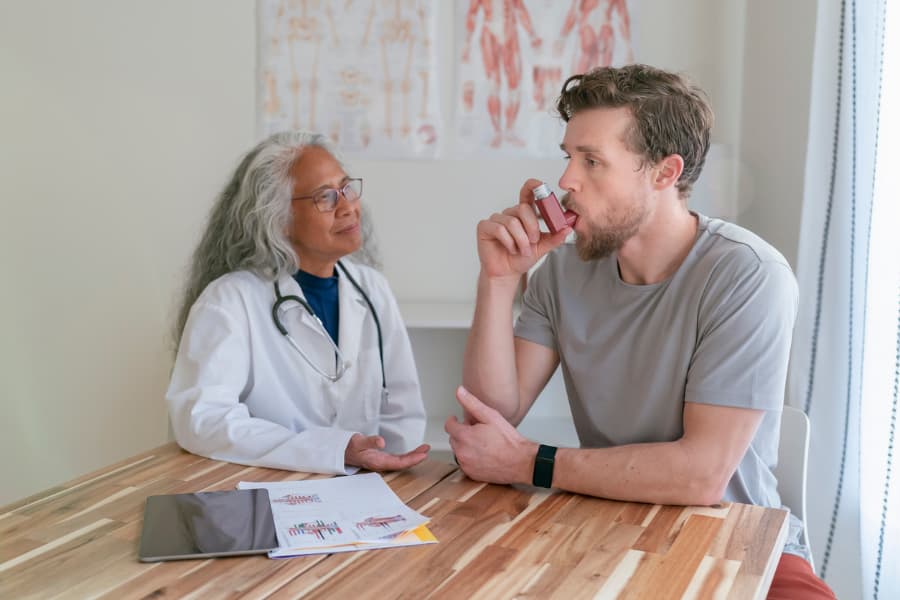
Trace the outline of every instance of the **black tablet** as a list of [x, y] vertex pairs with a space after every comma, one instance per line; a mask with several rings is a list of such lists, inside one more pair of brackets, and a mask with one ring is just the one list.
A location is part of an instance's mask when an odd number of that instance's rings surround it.
[[267, 489], [248, 489], [182, 494], [149, 496], [146, 503], [138, 558], [144, 562], [267, 553], [278, 547], [275, 527]]

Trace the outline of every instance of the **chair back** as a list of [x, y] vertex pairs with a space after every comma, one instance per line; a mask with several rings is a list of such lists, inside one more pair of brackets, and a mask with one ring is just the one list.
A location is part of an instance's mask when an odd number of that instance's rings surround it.
[[810, 434], [810, 426], [808, 416], [801, 410], [785, 405], [783, 409], [777, 466], [773, 470], [778, 482], [777, 487], [782, 503], [804, 523], [801, 541], [809, 547], [808, 529], [806, 525], [807, 517], [806, 504], [807, 470]]

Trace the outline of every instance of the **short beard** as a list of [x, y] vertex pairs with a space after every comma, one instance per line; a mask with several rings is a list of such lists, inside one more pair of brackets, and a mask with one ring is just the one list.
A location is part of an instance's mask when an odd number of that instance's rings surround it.
[[586, 236], [576, 235], [576, 249], [581, 260], [586, 261], [600, 260], [608, 257], [621, 248], [625, 242], [635, 235], [647, 217], [647, 211], [645, 206], [640, 206], [630, 210], [619, 219], [611, 222], [604, 226], [592, 226]]

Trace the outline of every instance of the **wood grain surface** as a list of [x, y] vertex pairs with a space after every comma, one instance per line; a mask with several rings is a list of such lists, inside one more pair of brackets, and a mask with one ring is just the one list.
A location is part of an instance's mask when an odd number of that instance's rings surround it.
[[0, 598], [266, 598], [592, 598], [764, 598], [787, 534], [787, 512], [740, 504], [726, 504], [716, 507], [676, 507], [611, 501], [528, 487], [488, 485], [471, 481], [450, 464], [431, 459], [409, 471], [384, 475], [387, 482], [404, 502], [430, 517], [436, 545], [271, 560], [263, 556], [142, 563], [137, 558], [144, 504], [148, 495], [231, 489], [240, 481], [279, 481], [322, 477], [301, 473], [249, 467], [201, 458], [169, 444], [0, 509]]

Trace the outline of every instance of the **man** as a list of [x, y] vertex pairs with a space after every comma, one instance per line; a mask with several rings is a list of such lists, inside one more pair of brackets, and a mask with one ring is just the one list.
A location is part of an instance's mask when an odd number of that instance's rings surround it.
[[[775, 462], [790, 342], [798, 304], [797, 283], [784, 257], [757, 236], [737, 226], [690, 212], [686, 203], [707, 154], [713, 114], [702, 92], [677, 75], [640, 64], [619, 68], [601, 68], [566, 80], [557, 107], [567, 126], [561, 147], [569, 162], [558, 184], [567, 192], [567, 208], [577, 213], [575, 246], [562, 245], [570, 230], [541, 234], [530, 191], [540, 182], [529, 179], [520, 192], [520, 203], [478, 224], [478, 250], [481, 263], [475, 314], [464, 361], [464, 386], [457, 394], [466, 416], [462, 424], [451, 416], [445, 426], [460, 467], [472, 479], [497, 483], [532, 483], [605, 498], [682, 505], [709, 505], [723, 500], [781, 507], [771, 467]], [[524, 438], [515, 429], [557, 367], [561, 366], [581, 447], [555, 449]], [[769, 597], [802, 597], [803, 588], [834, 597], [801, 557], [809, 551], [799, 544], [800, 523], [792, 516], [792, 527]], [[512, 328], [512, 306], [519, 279], [545, 254], [547, 258], [530, 279], [518, 324]]]

